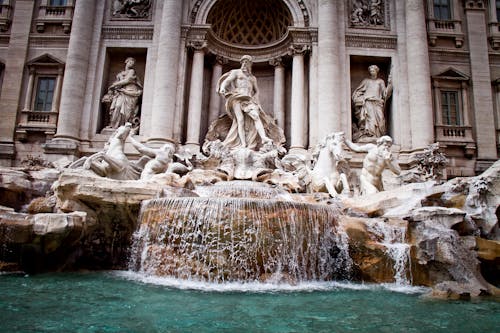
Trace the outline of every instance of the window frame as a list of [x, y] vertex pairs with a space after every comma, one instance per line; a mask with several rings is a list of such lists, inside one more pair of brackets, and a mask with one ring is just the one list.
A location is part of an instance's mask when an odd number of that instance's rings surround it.
[[[435, 19], [445, 21], [453, 20], [453, 11], [452, 2], [451, 0], [433, 0], [433, 15]], [[443, 17], [442, 12], [445, 8], [447, 9], [447, 13], [448, 13], [447, 17]], [[446, 5], [442, 2], [446, 1]], [[437, 5], [436, 2], [440, 2]]]
[[[68, 5], [68, 1], [66, 0], [48, 0], [47, 3], [48, 6], [53, 7], [64, 7]], [[59, 2], [56, 4], [54, 4], [54, 2]]]
[[[36, 75], [36, 89], [32, 97], [32, 110], [35, 112], [52, 112], [54, 109], [54, 98], [57, 82], [57, 76], [44, 74]], [[48, 82], [52, 82], [52, 92], [49, 88], [45, 93], [46, 95], [43, 101], [43, 109], [36, 109], [39, 104], [40, 91], [40, 87], [42, 80], [47, 80]], [[50, 92], [50, 104], [47, 110], [47, 96]]]
[[[442, 89], [439, 89], [440, 97], [441, 122], [443, 125], [458, 126], [462, 126], [464, 121], [463, 120], [462, 94], [461, 90], [457, 89], [452, 89], [443, 87]], [[453, 96], [453, 104], [449, 97]], [[454, 105], [454, 112], [451, 110]], [[453, 123], [453, 115], [455, 120]]]

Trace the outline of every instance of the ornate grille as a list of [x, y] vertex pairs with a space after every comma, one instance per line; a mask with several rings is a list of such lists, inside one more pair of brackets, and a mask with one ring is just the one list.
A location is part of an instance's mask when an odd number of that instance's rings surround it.
[[260, 45], [267, 44], [280, 39], [286, 32], [288, 26], [292, 25], [293, 21], [290, 13], [288, 9], [281, 0], [220, 0], [214, 6], [208, 15], [207, 22], [212, 25], [212, 29], [216, 35], [225, 41], [233, 44], [248, 45]]

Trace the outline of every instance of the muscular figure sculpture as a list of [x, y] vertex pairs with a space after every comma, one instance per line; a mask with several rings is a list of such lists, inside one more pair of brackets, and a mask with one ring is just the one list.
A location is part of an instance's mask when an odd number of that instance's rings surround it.
[[392, 143], [392, 138], [388, 136], [382, 136], [377, 141], [377, 145], [373, 144], [357, 145], [348, 140], [345, 140], [346, 145], [352, 150], [356, 152], [366, 152], [367, 154], [364, 159], [360, 177], [360, 195], [366, 195], [373, 194], [384, 190], [382, 179], [382, 173], [386, 167], [387, 168], [399, 176], [401, 170], [398, 163], [394, 158], [390, 150]]
[[239, 147], [247, 147], [251, 149], [257, 147], [259, 138], [262, 144], [273, 141], [267, 136], [262, 119], [264, 114], [259, 102], [259, 92], [255, 76], [251, 73], [252, 59], [250, 56], [246, 55], [241, 58], [241, 68], [232, 70], [221, 77], [218, 84], [219, 86], [218, 91], [226, 100], [226, 112], [232, 119], [232, 125], [223, 143], [230, 148]]

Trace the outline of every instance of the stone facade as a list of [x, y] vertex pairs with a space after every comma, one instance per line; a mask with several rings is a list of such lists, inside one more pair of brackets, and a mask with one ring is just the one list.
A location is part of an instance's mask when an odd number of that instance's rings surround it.
[[[436, 140], [448, 158], [447, 177], [473, 175], [498, 160], [500, 133], [500, 33], [495, 1], [468, 1], [450, 0], [447, 7], [436, 7], [432, 0], [348, 0], [241, 0], [236, 7], [228, 0], [128, 1], [67, 0], [66, 5], [56, 6], [49, 0], [6, 0], [0, 6], [0, 85], [0, 164], [5, 166], [18, 165], [31, 154], [53, 162], [63, 157], [73, 160], [100, 151], [109, 137], [109, 116], [102, 98], [129, 56], [136, 59], [135, 69], [144, 87], [139, 103], [140, 126], [138, 140], [154, 148], [169, 142], [199, 151], [211, 122], [224, 112], [223, 99], [217, 94], [216, 83], [221, 74], [238, 67], [241, 55], [248, 54], [254, 58], [253, 72], [259, 82], [261, 103], [266, 112], [274, 117], [285, 132], [287, 150], [305, 152], [332, 131], [343, 131], [352, 139], [354, 121], [351, 95], [366, 75], [368, 66], [375, 64], [380, 68], [380, 76], [385, 82], [391, 74], [393, 92], [386, 102], [385, 115], [387, 132], [394, 140], [393, 146], [403, 167], [410, 165], [411, 157]], [[52, 84], [50, 91], [50, 109], [39, 110], [42, 90], [41, 83], [47, 77]], [[354, 168], [361, 166], [362, 156], [352, 155], [349, 161]]]

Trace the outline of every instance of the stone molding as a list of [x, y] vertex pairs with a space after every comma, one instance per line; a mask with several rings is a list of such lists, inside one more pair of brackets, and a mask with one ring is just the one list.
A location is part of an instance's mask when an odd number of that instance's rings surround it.
[[380, 36], [356, 35], [346, 35], [346, 46], [349, 47], [372, 48], [381, 49], [397, 49], [397, 36], [390, 36], [384, 37]]
[[128, 26], [104, 26], [102, 29], [102, 35], [103, 39], [112, 40], [153, 40], [154, 27], [152, 26], [130, 27]]
[[464, 6], [466, 11], [467, 10], [482, 10], [482, 11], [486, 10], [485, 0], [466, 0]]
[[267, 62], [272, 59], [290, 54], [290, 48], [292, 45], [295, 50], [306, 47], [308, 51], [317, 36], [317, 29], [290, 27], [285, 36], [276, 42], [257, 47], [253, 46], [246, 46], [230, 44], [222, 40], [213, 33], [209, 25], [194, 25], [189, 27], [184, 27], [183, 32], [186, 37], [186, 46], [195, 48], [198, 47], [206, 47], [208, 52], [229, 60], [238, 61], [242, 56], [246, 54], [250, 55], [254, 58], [254, 62]]
[[[296, 21], [300, 12], [304, 27], [309, 27], [310, 23], [310, 15], [304, 0], [296, 0], [294, 1], [284, 1], [284, 3], [288, 8], [292, 14], [294, 21]], [[197, 0], [192, 7], [189, 15], [190, 23], [193, 24], [197, 23], [197, 17], [199, 24], [201, 20], [205, 20], [208, 13], [215, 2], [216, 1], [210, 1], [213, 2], [209, 4], [210, 0]], [[199, 13], [203, 11], [205, 17], [199, 18]], [[297, 25], [298, 21], [293, 24]], [[200, 8], [202, 9], [200, 12]]]
[[69, 43], [70, 35], [52, 35], [32, 34], [30, 36], [29, 43], [30, 47], [62, 47], [67, 48]]

